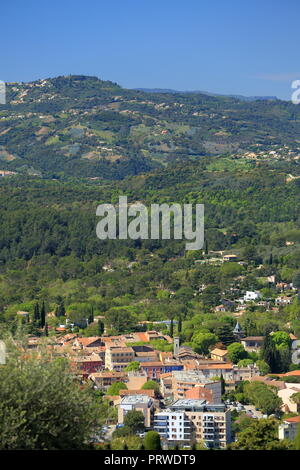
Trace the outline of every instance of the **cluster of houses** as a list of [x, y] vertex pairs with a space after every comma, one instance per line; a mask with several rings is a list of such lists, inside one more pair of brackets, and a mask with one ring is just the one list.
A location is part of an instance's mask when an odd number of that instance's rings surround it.
[[[95, 388], [105, 393], [112, 406], [118, 409], [118, 425], [122, 427], [127, 411], [136, 410], [143, 412], [145, 429], [153, 429], [159, 432], [164, 443], [169, 446], [176, 445], [190, 445], [199, 441], [204, 442], [207, 447], [224, 448], [231, 442], [231, 410], [222, 402], [223, 382], [227, 391], [234, 390], [241, 381], [263, 381], [268, 385], [275, 385], [283, 402], [283, 412], [298, 412], [298, 405], [293, 402], [292, 395], [300, 390], [300, 384], [293, 384], [266, 376], [261, 376], [255, 363], [241, 368], [230, 362], [226, 348], [219, 344], [211, 352], [209, 358], [201, 356], [186, 346], [180, 346], [178, 337], [172, 338], [157, 331], [144, 331], [115, 336], [104, 336], [82, 337], [75, 333], [70, 333], [49, 338], [49, 348], [52, 354], [67, 357], [70, 361], [75, 376], [82, 381], [90, 381]], [[264, 337], [245, 337], [238, 322], [234, 329], [234, 334], [247, 351], [260, 351]], [[150, 343], [154, 340], [161, 340], [173, 345], [172, 352], [163, 352], [155, 349]], [[295, 420], [285, 422], [280, 428], [280, 436], [292, 434], [291, 428], [295, 427]], [[116, 382], [125, 384], [115, 397], [108, 394], [108, 388]], [[29, 337], [29, 349], [38, 348], [40, 337]], [[155, 381], [159, 387], [159, 393], [157, 387], [143, 387], [150, 380]], [[297, 338], [291, 335], [293, 348], [297, 347]], [[300, 375], [300, 370], [285, 375]], [[132, 363], [138, 363], [137, 367], [131, 368]]]
[[[233, 387], [242, 380], [248, 380], [259, 373], [255, 366], [251, 366], [239, 368], [226, 360], [217, 357], [203, 358], [188, 347], [180, 346], [178, 338], [171, 338], [156, 331], [146, 331], [114, 336], [81, 337], [77, 334], [71, 333], [58, 337], [49, 338], [49, 348], [53, 355], [68, 357], [76, 376], [83, 381], [91, 381], [95, 388], [107, 394], [108, 388], [116, 382], [123, 382], [127, 387], [120, 390], [117, 396], [108, 396], [109, 402], [118, 409], [118, 425], [122, 426], [126, 413], [131, 410], [137, 410], [143, 412], [145, 428], [157, 430], [164, 441], [171, 445], [176, 444], [189, 445], [198, 441], [204, 442], [208, 447], [225, 448], [231, 439], [230, 419], [231, 413], [221, 399], [222, 394], [220, 377], [223, 376], [228, 388]], [[156, 339], [164, 340], [167, 344], [173, 343], [173, 352], [164, 352], [156, 350], [149, 343]], [[153, 389], [143, 389], [143, 385], [153, 379], [159, 386], [159, 393]], [[40, 339], [32, 336], [29, 340], [29, 348], [33, 349], [38, 347]], [[125, 370], [132, 362], [139, 362], [138, 370]], [[144, 343], [138, 347], [134, 343]]]

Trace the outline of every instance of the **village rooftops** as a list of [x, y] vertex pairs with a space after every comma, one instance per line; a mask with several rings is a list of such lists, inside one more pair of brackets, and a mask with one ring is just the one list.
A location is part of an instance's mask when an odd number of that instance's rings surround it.
[[130, 347], [126, 347], [112, 346], [108, 346], [108, 347], [111, 351], [113, 353], [118, 353], [118, 352], [122, 353], [129, 352], [134, 353], [134, 350]]
[[123, 372], [113, 371], [100, 371], [102, 372], [97, 372], [90, 374], [90, 377], [97, 378], [121, 378], [128, 375]]
[[180, 399], [176, 401], [169, 407], [173, 410], [197, 411], [212, 411], [221, 412], [226, 410], [226, 406], [223, 404], [207, 404], [206, 400], [198, 399]]
[[212, 356], [213, 355], [221, 356], [225, 356], [229, 353], [228, 352], [226, 349], [224, 350], [217, 348], [216, 348], [211, 351]]
[[153, 398], [155, 398], [155, 391], [154, 389], [142, 390], [129, 390], [125, 389], [119, 391], [119, 396], [124, 397], [130, 395], [144, 395]]
[[300, 415], [298, 416], [292, 417], [284, 419], [285, 422], [292, 423], [300, 423]]
[[124, 405], [143, 404], [147, 404], [150, 402], [151, 404], [152, 400], [151, 397], [150, 397], [146, 395], [139, 394], [135, 395], [130, 395], [126, 396], [121, 400], [121, 404]]
[[79, 343], [84, 347], [88, 347], [88, 345], [93, 344], [95, 342], [102, 341], [102, 338], [98, 336], [94, 336], [96, 337], [79, 337], [74, 340]]
[[272, 374], [277, 376], [279, 377], [283, 377], [296, 376], [300, 376], [300, 370], [293, 370], [295, 371], [286, 372], [288, 373], [276, 374]]
[[264, 340], [264, 336], [247, 336], [249, 337], [245, 337], [240, 340], [242, 341], [251, 341], [262, 342]]
[[204, 375], [201, 371], [195, 370], [191, 370], [187, 371], [186, 370], [182, 371], [173, 371], [173, 376], [177, 382], [182, 382], [200, 384], [206, 384], [214, 382], [210, 379], [204, 376]]

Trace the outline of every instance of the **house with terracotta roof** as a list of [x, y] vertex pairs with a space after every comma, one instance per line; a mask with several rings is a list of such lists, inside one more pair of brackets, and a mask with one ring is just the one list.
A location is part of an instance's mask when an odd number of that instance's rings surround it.
[[97, 354], [92, 354], [94, 355], [87, 356], [83, 356], [83, 357], [79, 356], [75, 358], [73, 360], [77, 366], [78, 369], [84, 373], [87, 377], [92, 373], [100, 371], [103, 367], [104, 366], [103, 362]]
[[103, 371], [99, 372], [96, 372], [89, 375], [88, 378], [90, 380], [95, 384], [97, 388], [101, 390], [106, 389], [111, 385], [116, 382], [126, 382], [128, 377], [126, 373], [122, 372], [110, 371]]
[[79, 337], [75, 339], [74, 344], [76, 346], [80, 346], [83, 348], [96, 347], [100, 346], [104, 346], [104, 344], [101, 338], [102, 337], [96, 336], [92, 337]]
[[227, 349], [222, 349], [216, 348], [212, 350], [210, 354], [211, 358], [211, 359], [223, 362], [227, 362], [228, 358], [228, 353]]
[[278, 432], [278, 436], [279, 440], [286, 439], [294, 440], [297, 434], [298, 430], [300, 426], [300, 415], [293, 417], [284, 419], [283, 423], [279, 425]]
[[124, 347], [112, 346], [106, 348], [105, 355], [105, 368], [111, 370], [119, 370], [119, 371], [123, 370], [127, 367], [129, 363], [135, 361], [135, 351], [130, 347]]
[[249, 336], [241, 339], [241, 343], [244, 347], [247, 352], [258, 352], [262, 346], [264, 339], [264, 337], [262, 336]]

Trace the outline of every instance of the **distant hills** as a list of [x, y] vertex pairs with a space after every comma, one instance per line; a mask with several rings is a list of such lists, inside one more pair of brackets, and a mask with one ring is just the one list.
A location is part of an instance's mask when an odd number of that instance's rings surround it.
[[256, 158], [256, 154], [268, 158], [285, 158], [297, 154], [300, 140], [300, 107], [271, 97], [232, 97], [199, 92], [178, 92], [171, 90], [135, 90], [123, 88], [116, 83], [82, 75], [71, 75], [39, 80], [28, 83], [11, 83], [7, 85], [7, 105], [0, 105], [0, 169], [49, 178], [79, 177], [88, 178], [121, 179], [127, 176], [147, 172], [190, 159], [197, 160], [203, 157], [218, 156], [229, 158]]
[[186, 94], [202, 94], [210, 96], [221, 96], [233, 98], [238, 99], [244, 101], [248, 101], [271, 100], [276, 100], [279, 99], [275, 96], [248, 96], [238, 95], [232, 94], [226, 95], [215, 93], [204, 91], [194, 90], [196, 91], [180, 91], [171, 89], [155, 88], [136, 88], [133, 90], [142, 91], [148, 93], [155, 93]]

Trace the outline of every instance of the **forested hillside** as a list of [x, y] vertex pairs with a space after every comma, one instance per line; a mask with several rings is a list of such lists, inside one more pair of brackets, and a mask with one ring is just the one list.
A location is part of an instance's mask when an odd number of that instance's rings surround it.
[[300, 108], [291, 103], [278, 100], [262, 100], [246, 101], [235, 98], [209, 95], [200, 93], [149, 93], [142, 91], [125, 89], [114, 83], [84, 76], [65, 76], [28, 83], [13, 83], [7, 85], [7, 105], [0, 105], [0, 169], [50, 178], [82, 177], [112, 179], [121, 179], [127, 176], [146, 172], [166, 164], [191, 158], [198, 160], [204, 156], [223, 155], [246, 164], [255, 161], [298, 161], [300, 133]]
[[[265, 276], [276, 273], [277, 279], [290, 282], [298, 272], [300, 261], [299, 180], [287, 181], [287, 175], [280, 169], [266, 166], [218, 171], [211, 169], [214, 162], [219, 162], [218, 157], [211, 157], [198, 162], [179, 164], [169, 169], [131, 177], [119, 182], [107, 183], [77, 181], [65, 182], [16, 177], [2, 179], [0, 187], [0, 218], [1, 222], [0, 251], [1, 272], [0, 285], [1, 320], [15, 325], [17, 309], [32, 312], [36, 301], [45, 301], [48, 311], [55, 310], [63, 301], [68, 317], [79, 322], [92, 309], [94, 313], [109, 315], [116, 309], [122, 312], [122, 328], [132, 328], [140, 320], [159, 320], [183, 315], [186, 322], [183, 339], [188, 340], [192, 337], [192, 324], [197, 315], [205, 313], [211, 329], [221, 320], [212, 310], [223, 298], [232, 299], [247, 289], [266, 288], [265, 295], [273, 297]], [[95, 231], [97, 220], [95, 212], [97, 204], [104, 202], [117, 203], [119, 194], [127, 194], [130, 202], [138, 200], [147, 204], [154, 202], [205, 203], [205, 252], [184, 252], [184, 242], [176, 240], [117, 240], [99, 241]], [[244, 264], [231, 263], [222, 265], [203, 262], [218, 250], [236, 254]], [[263, 325], [271, 319], [281, 328], [291, 315], [283, 312], [275, 318], [273, 312], [265, 313], [262, 318], [259, 313], [258, 333], [262, 333]], [[300, 330], [300, 324], [297, 316], [293, 318], [293, 331]], [[235, 323], [231, 316], [226, 320]]]

